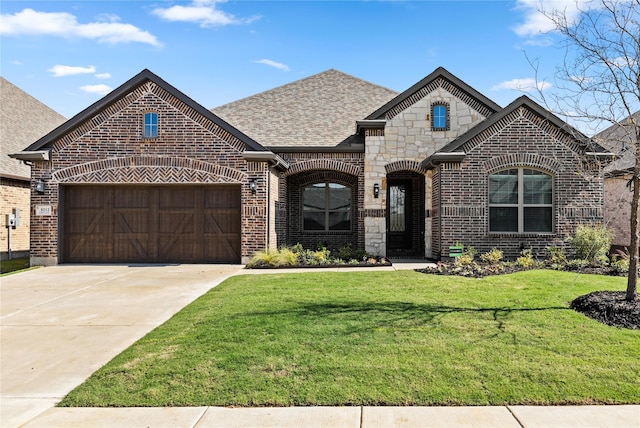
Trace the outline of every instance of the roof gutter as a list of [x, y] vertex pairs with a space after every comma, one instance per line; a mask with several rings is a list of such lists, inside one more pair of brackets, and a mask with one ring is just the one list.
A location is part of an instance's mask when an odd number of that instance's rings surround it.
[[463, 161], [466, 155], [466, 152], [442, 152], [438, 153], [434, 153], [423, 161], [420, 166], [425, 169], [433, 169], [439, 164], [447, 162], [451, 162], [458, 163]]
[[20, 160], [25, 161], [50, 161], [50, 150], [40, 150], [36, 151], [24, 151], [8, 155], [9, 157]]
[[356, 120], [356, 134], [358, 134], [364, 129], [381, 129], [385, 128], [387, 120]]
[[286, 170], [291, 166], [283, 158], [276, 154], [270, 151], [246, 151], [241, 154], [244, 160], [251, 161], [264, 162], [268, 162], [272, 164], [276, 167], [282, 170]]

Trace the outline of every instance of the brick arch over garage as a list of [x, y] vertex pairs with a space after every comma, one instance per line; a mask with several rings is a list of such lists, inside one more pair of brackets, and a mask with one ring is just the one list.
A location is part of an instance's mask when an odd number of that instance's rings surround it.
[[358, 177], [361, 173], [361, 168], [356, 165], [350, 164], [336, 160], [328, 159], [313, 159], [292, 164], [290, 168], [282, 176], [287, 177], [298, 174], [302, 172], [305, 172], [321, 170], [327, 170], [339, 172]]
[[406, 171], [414, 172], [420, 174], [426, 174], [427, 170], [421, 167], [419, 162], [408, 160], [402, 160], [389, 163], [385, 167], [386, 173], [389, 174], [397, 172]]
[[52, 181], [60, 183], [112, 183], [116, 184], [137, 183], [244, 183], [247, 179], [247, 174], [243, 172], [232, 168], [188, 158], [180, 158], [140, 156], [108, 159], [80, 164], [54, 172], [52, 176]]

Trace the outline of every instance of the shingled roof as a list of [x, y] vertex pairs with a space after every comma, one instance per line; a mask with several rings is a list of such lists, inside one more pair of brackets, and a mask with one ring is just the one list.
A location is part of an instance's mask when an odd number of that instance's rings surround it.
[[30, 168], [21, 161], [9, 158], [8, 154], [19, 152], [65, 121], [64, 117], [0, 76], [0, 159], [0, 176], [5, 177], [26, 180], [30, 180]]
[[363, 118], [396, 96], [397, 92], [362, 80], [336, 70], [332, 69], [213, 109], [214, 113], [241, 130], [263, 145], [273, 150], [279, 150], [289, 147], [334, 147], [354, 134], [356, 121]]
[[[596, 142], [617, 155], [618, 159], [607, 166], [604, 171], [607, 175], [614, 175], [627, 172], [633, 169], [636, 163], [635, 154], [635, 132], [626, 120], [613, 125], [597, 134], [594, 138]], [[640, 110], [632, 115], [636, 123], [640, 123]]]

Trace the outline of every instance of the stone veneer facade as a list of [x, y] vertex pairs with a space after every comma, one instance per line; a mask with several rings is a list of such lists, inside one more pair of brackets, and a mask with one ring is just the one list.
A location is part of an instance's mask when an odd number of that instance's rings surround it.
[[[32, 189], [31, 260], [33, 265], [48, 265], [60, 263], [60, 241], [63, 231], [59, 230], [59, 223], [61, 186], [73, 184], [211, 184], [236, 184], [241, 188], [242, 216], [241, 261], [246, 262], [253, 253], [270, 245], [269, 232], [274, 230], [275, 220], [268, 215], [267, 198], [269, 193], [277, 193], [277, 186], [268, 163], [247, 161], [243, 157], [244, 143], [154, 82], [147, 81], [113, 103], [100, 110], [92, 117], [84, 121], [51, 144], [51, 162], [34, 162], [32, 169], [32, 184], [41, 178], [46, 184], [45, 194], [39, 194]], [[149, 111], [157, 112], [159, 117], [158, 138], [142, 138], [143, 114]], [[39, 205], [51, 206], [51, 215], [35, 215], [35, 207]], [[256, 179], [257, 189], [254, 195], [247, 185], [251, 179]]]
[[[422, 161], [485, 119], [491, 112], [444, 79], [436, 79], [407, 100], [386, 113], [386, 124], [383, 131], [368, 130], [365, 134], [365, 161], [364, 196], [365, 248], [367, 252], [374, 254], [387, 255], [387, 178], [390, 173], [411, 172], [424, 177], [424, 206], [420, 208], [424, 213], [419, 217], [424, 218], [424, 252], [412, 256], [434, 257], [432, 237], [433, 223], [432, 201], [433, 197], [432, 173], [419, 166]], [[430, 118], [431, 107], [435, 104], [448, 105], [449, 113], [448, 129], [443, 131], [433, 131]], [[375, 199], [372, 189], [376, 183], [380, 186], [380, 195]]]

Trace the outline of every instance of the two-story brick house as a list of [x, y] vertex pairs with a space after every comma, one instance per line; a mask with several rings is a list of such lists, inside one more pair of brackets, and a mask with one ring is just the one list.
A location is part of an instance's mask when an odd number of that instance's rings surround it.
[[48, 264], [71, 262], [245, 262], [256, 250], [301, 242], [305, 247], [322, 243], [334, 249], [348, 243], [378, 255], [430, 258], [446, 256], [448, 246], [460, 241], [484, 251], [496, 246], [515, 257], [522, 247], [540, 252], [548, 245], [562, 246], [578, 224], [603, 222], [603, 182], [596, 161], [609, 155], [600, 147], [524, 96], [502, 108], [441, 67], [420, 81], [400, 94], [333, 70], [327, 71], [215, 109], [211, 113], [147, 69], [15, 156], [32, 161], [33, 195], [32, 262]]

